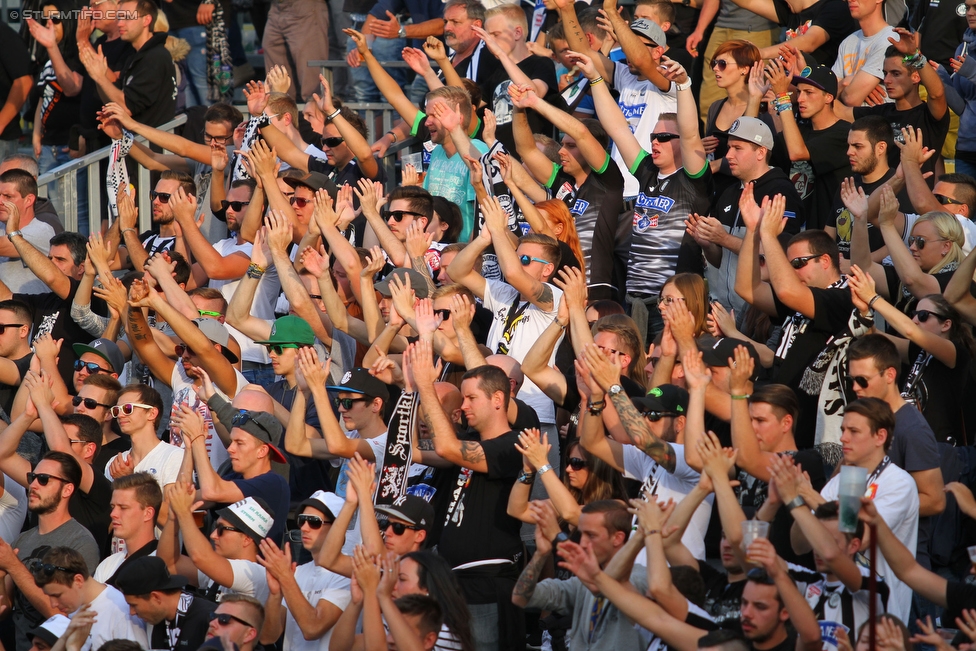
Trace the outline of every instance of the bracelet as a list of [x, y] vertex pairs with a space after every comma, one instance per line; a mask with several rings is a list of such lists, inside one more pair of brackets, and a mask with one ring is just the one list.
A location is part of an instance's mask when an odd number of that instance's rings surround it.
[[589, 84], [591, 87], [604, 82], [605, 81], [603, 77], [602, 76], [598, 76], [598, 77], [590, 81]]
[[604, 409], [606, 405], [606, 400], [604, 399], [598, 402], [592, 402], [588, 401], [587, 408], [590, 414], [594, 416], [601, 414]]
[[548, 463], [538, 469], [537, 474], [540, 476], [545, 473], [545, 472], [550, 471], [554, 468]]
[[874, 309], [873, 307], [874, 303], [880, 299], [881, 298], [880, 294], [876, 294], [868, 303], [868, 308], [872, 310]]
[[926, 64], [926, 57], [917, 49], [916, 52], [911, 55], [907, 55], [902, 58], [902, 61], [905, 66], [919, 71]]
[[690, 78], [683, 84], [679, 83], [675, 83], [677, 91], [682, 91], [690, 89], [692, 85]]
[[122, 230], [121, 233], [124, 236], [125, 233], [129, 231], [136, 232], [137, 232], [135, 228], [129, 227]]
[[656, 529], [645, 532], [644, 535], [645, 537], [650, 536], [656, 534], [660, 534], [661, 532], [660, 530]]
[[732, 394], [731, 397], [734, 400], [747, 400], [751, 398], [751, 394], [744, 394], [740, 395]]
[[327, 121], [331, 121], [333, 120], [341, 114], [341, 109], [336, 108], [334, 112], [326, 116]]
[[20, 236], [23, 237], [23, 235], [22, 230], [18, 229], [7, 234], [8, 240], [9, 240], [16, 236]]
[[386, 131], [386, 135], [391, 135], [393, 138], [393, 143], [399, 142], [398, 141], [398, 137], [395, 131], [391, 130], [387, 132]]
[[264, 274], [266, 270], [253, 263], [248, 266], [246, 274], [249, 278], [256, 279], [260, 279]]
[[518, 478], [517, 481], [525, 485], [531, 485], [534, 481], [537, 473], [533, 472], [527, 472], [523, 469]]

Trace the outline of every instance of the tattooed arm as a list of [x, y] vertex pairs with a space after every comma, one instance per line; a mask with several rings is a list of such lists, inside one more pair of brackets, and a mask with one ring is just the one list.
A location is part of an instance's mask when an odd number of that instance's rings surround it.
[[537, 549], [533, 556], [520, 575], [513, 590], [512, 597], [512, 601], [514, 605], [521, 608], [525, 608], [531, 599], [537, 585], [551, 555], [551, 549], [545, 550]]

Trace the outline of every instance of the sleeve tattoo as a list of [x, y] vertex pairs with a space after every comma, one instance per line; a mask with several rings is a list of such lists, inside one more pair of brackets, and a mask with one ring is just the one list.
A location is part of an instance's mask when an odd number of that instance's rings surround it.
[[633, 405], [629, 397], [622, 392], [610, 397], [617, 411], [622, 425], [631, 439], [632, 443], [664, 468], [668, 473], [673, 473], [676, 467], [676, 454], [672, 445], [654, 435], [650, 430], [643, 417]]

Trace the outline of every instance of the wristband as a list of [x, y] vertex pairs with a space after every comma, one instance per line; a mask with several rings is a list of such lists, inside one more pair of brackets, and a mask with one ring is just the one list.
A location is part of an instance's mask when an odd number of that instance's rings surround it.
[[331, 122], [333, 120], [341, 114], [341, 109], [337, 108], [334, 112], [326, 116], [326, 120]]
[[391, 130], [387, 132], [386, 131], [386, 135], [391, 135], [393, 139], [393, 143], [399, 142], [398, 141], [398, 137], [395, 131]]
[[734, 400], [747, 400], [751, 398], [751, 394], [742, 394], [740, 395], [732, 394], [731, 397]]
[[543, 474], [548, 471], [550, 471], [553, 469], [551, 465], [547, 463], [543, 466], [539, 468], [537, 474], [541, 476]]
[[260, 279], [264, 274], [266, 270], [253, 263], [251, 263], [248, 268], [246, 274], [249, 278]]
[[593, 80], [592, 79], [589, 83], [591, 87], [604, 82], [605, 81], [603, 77], [599, 76]]
[[868, 303], [868, 308], [872, 310], [874, 309], [873, 307], [874, 303], [880, 299], [881, 298], [880, 294], [876, 294]]
[[799, 495], [785, 505], [788, 510], [792, 511], [797, 508], [805, 505], [805, 500]]
[[690, 78], [684, 83], [675, 83], [677, 91], [682, 91], [690, 89], [692, 85]]
[[520, 483], [527, 485], [531, 485], [534, 481], [537, 473], [533, 472], [529, 473], [523, 469], [519, 476], [517, 480]]

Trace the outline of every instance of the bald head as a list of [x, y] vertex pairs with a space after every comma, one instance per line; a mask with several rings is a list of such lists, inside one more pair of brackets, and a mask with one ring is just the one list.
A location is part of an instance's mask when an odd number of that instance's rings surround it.
[[463, 397], [460, 391], [455, 385], [445, 382], [436, 382], [434, 385], [439, 400], [445, 411], [454, 422], [460, 422], [460, 416]]
[[270, 395], [259, 385], [249, 385], [236, 396], [231, 403], [234, 408], [255, 411], [260, 411], [270, 413], [274, 413], [274, 402]]
[[506, 376], [510, 379], [512, 386], [512, 395], [515, 396], [520, 389], [525, 379], [519, 362], [507, 355], [499, 354], [493, 354], [485, 358], [487, 364], [499, 368], [505, 372]]

